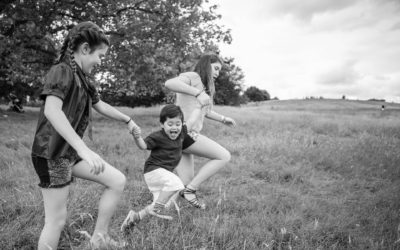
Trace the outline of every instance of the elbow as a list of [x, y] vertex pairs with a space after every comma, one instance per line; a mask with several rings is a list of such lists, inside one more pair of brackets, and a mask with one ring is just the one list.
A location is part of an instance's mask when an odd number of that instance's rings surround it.
[[101, 114], [104, 114], [110, 109], [108, 108], [112, 106], [108, 105], [110, 104], [100, 101], [91, 107], [97, 112]]
[[166, 88], [172, 91], [176, 90], [175, 89], [176, 84], [175, 83], [173, 79], [169, 79], [171, 80], [167, 80], [164, 85]]
[[171, 90], [171, 80], [167, 80], [164, 85], [167, 89]]
[[209, 119], [212, 119], [212, 115], [211, 112], [213, 112], [209, 109], [207, 109], [205, 113], [205, 117]]
[[54, 113], [49, 105], [45, 105], [44, 110], [44, 115], [49, 121], [49, 119], [51, 116], [51, 114], [55, 114]]

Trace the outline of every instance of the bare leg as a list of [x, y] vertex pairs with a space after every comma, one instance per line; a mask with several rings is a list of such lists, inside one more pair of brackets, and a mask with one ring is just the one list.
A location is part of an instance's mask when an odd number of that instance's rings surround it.
[[156, 201], [156, 203], [166, 204], [175, 193], [177, 193], [177, 191], [161, 191]]
[[167, 214], [163, 214], [164, 211], [160, 211], [167, 207], [165, 205], [177, 191], [163, 191], [159, 192], [154, 192], [153, 195], [154, 199], [152, 203], [139, 211], [140, 212], [135, 212], [134, 210], [130, 210], [127, 216], [123, 222], [121, 226], [121, 231], [125, 231], [128, 227], [133, 226], [137, 224], [147, 216], [152, 215], [162, 219], [172, 220], [173, 218]]
[[69, 191], [69, 185], [61, 188], [48, 188], [50, 189], [43, 188], [41, 189], [43, 197], [45, 213], [45, 224], [41, 233], [38, 244], [38, 249], [41, 250], [57, 249], [58, 244], [61, 233], [66, 221], [67, 213], [67, 199]]
[[105, 170], [101, 174], [97, 175], [90, 173], [91, 168], [86, 161], [81, 161], [73, 167], [73, 175], [77, 177], [97, 182], [98, 183], [103, 184], [106, 188], [101, 197], [99, 204], [99, 209], [98, 216], [94, 232], [92, 238], [100, 234], [103, 235], [108, 235], [108, 228], [111, 218], [115, 211], [119, 201], [125, 185], [126, 177], [118, 170], [112, 166], [106, 163]]
[[[187, 153], [206, 158], [210, 159], [199, 171], [195, 177], [188, 183], [183, 182], [188, 186], [196, 190], [200, 185], [202, 183], [216, 173], [222, 168], [230, 161], [231, 155], [226, 149], [216, 142], [203, 135], [199, 135], [195, 143], [186, 149], [185, 148], [185, 153]], [[182, 164], [181, 168], [184, 168], [183, 164], [186, 163], [181, 160], [180, 165]], [[178, 175], [182, 178], [179, 171], [178, 170]], [[184, 178], [190, 175], [187, 174]]]
[[154, 199], [153, 203], [147, 206], [143, 209], [138, 212], [139, 215], [141, 220], [147, 216], [150, 215], [154, 215], [160, 218], [169, 219], [173, 219], [169, 217], [171, 216], [159, 216], [159, 214], [154, 214], [153, 210], [162, 210], [167, 207], [166, 205], [168, 202], [178, 191], [162, 191], [158, 193], [153, 193], [154, 197]]
[[[228, 163], [231, 157], [230, 153], [223, 147], [219, 144], [205, 136], [199, 135], [195, 143], [183, 151], [188, 155], [186, 158], [182, 158], [178, 166], [177, 173], [181, 178], [185, 185], [185, 189], [180, 194], [193, 206], [200, 209], [205, 209], [206, 205], [198, 200], [196, 195], [196, 191], [200, 185], [209, 178], [214, 175], [223, 167]], [[195, 177], [190, 180], [190, 177], [193, 176], [194, 168], [193, 159], [193, 155], [204, 157], [210, 159], [199, 171]]]
[[185, 185], [189, 184], [192, 179], [193, 179], [194, 175], [194, 162], [193, 155], [188, 153], [183, 152], [182, 157], [178, 165], [175, 170], [176, 170], [178, 176], [179, 176], [183, 183]]

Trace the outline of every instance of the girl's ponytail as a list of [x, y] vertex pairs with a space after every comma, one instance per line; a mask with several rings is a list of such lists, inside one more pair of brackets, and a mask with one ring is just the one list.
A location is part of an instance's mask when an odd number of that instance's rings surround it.
[[76, 40], [79, 36], [79, 32], [78, 34], [73, 34], [71, 31], [71, 36], [69, 40], [67, 51], [67, 55], [69, 56], [69, 61], [70, 65], [72, 68], [74, 73], [74, 77], [76, 81], [78, 86], [81, 87], [81, 83], [79, 78], [77, 74], [77, 67], [76, 63], [74, 59], [74, 49], [76, 41]]
[[69, 36], [67, 36], [63, 43], [63, 44], [60, 50], [60, 53], [54, 64], [57, 64], [64, 60], [65, 58], [68, 47], [69, 41]]

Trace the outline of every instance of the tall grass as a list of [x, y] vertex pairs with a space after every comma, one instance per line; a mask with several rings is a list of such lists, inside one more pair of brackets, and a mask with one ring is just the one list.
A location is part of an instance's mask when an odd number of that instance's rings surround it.
[[[375, 103], [322, 100], [307, 101], [277, 101], [255, 106], [237, 108], [217, 106], [217, 110], [236, 119], [239, 127], [231, 129], [207, 120], [203, 133], [224, 145], [233, 155], [229, 165], [203, 185], [199, 193], [208, 206], [206, 211], [194, 210], [181, 200], [181, 216], [170, 223], [150, 218], [124, 234], [119, 233], [119, 227], [129, 209], [142, 209], [152, 198], [143, 181], [143, 164], [147, 154], [136, 149], [125, 127], [121, 124], [96, 116], [94, 122], [94, 142], [87, 141], [91, 148], [98, 152], [110, 163], [127, 175], [128, 181], [121, 203], [113, 220], [111, 231], [112, 236], [128, 241], [128, 249], [400, 249], [398, 226], [400, 206], [400, 126], [400, 107], [389, 103], [383, 113]], [[22, 115], [6, 113], [9, 117], [0, 117], [0, 245], [2, 249], [35, 249], [43, 222], [43, 206], [37, 178], [30, 161], [30, 149], [36, 124], [37, 109], [33, 109]], [[92, 232], [97, 212], [97, 203], [102, 190], [100, 185], [78, 179], [72, 186], [68, 206], [69, 213], [68, 221], [61, 238], [60, 249], [85, 249], [88, 240], [79, 231]], [[126, 113], [131, 114], [140, 126], [145, 135], [158, 128], [158, 118], [159, 107], [134, 109], [120, 108]], [[206, 161], [198, 158], [195, 166], [200, 166]]]

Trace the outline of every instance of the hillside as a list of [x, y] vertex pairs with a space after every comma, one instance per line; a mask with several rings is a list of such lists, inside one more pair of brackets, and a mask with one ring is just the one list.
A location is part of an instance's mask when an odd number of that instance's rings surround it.
[[[227, 107], [216, 106], [216, 111], [236, 119], [237, 127], [232, 129], [217, 122], [207, 120], [202, 133], [218, 142], [231, 152], [231, 160], [228, 165], [200, 187], [199, 196], [207, 205], [207, 211], [192, 210], [184, 201], [180, 201], [181, 211], [179, 219], [169, 222], [151, 219], [145, 221], [124, 235], [118, 230], [129, 209], [139, 210], [151, 201], [151, 195], [143, 181], [143, 164], [146, 158], [146, 153], [137, 149], [124, 124], [118, 123], [102, 117], [94, 112], [94, 142], [85, 139], [89, 147], [126, 175], [127, 183], [119, 208], [114, 217], [110, 232], [115, 238], [127, 241], [130, 246], [125, 249], [398, 249], [400, 243], [398, 234], [400, 203], [400, 126], [399, 105], [391, 104], [382, 112], [378, 103], [370, 102], [333, 100], [292, 100], [288, 101], [270, 101], [257, 106]], [[30, 151], [36, 124], [38, 108], [27, 108], [25, 115], [2, 111], [0, 119], [0, 246], [4, 249], [35, 249], [44, 220], [42, 197], [37, 185], [38, 179], [31, 163]], [[100, 185], [78, 179], [71, 187], [68, 205], [68, 220], [61, 239], [60, 249], [87, 249], [87, 241], [80, 231], [92, 232], [97, 214], [97, 206], [102, 189]], [[132, 116], [141, 128], [144, 136], [159, 128], [158, 115], [160, 107], [130, 109], [122, 106], [120, 110]], [[207, 160], [195, 156], [196, 172]]]
[[286, 110], [309, 110], [307, 111], [316, 110], [364, 110], [364, 111], [368, 110], [372, 111], [377, 110], [381, 110], [382, 105], [385, 105], [385, 110], [393, 110], [400, 111], [400, 104], [394, 103], [371, 101], [348, 100], [332, 99], [300, 99], [298, 100], [273, 100], [255, 103], [249, 103], [248, 105], [244, 105], [244, 107], [263, 106], [271, 109]]

